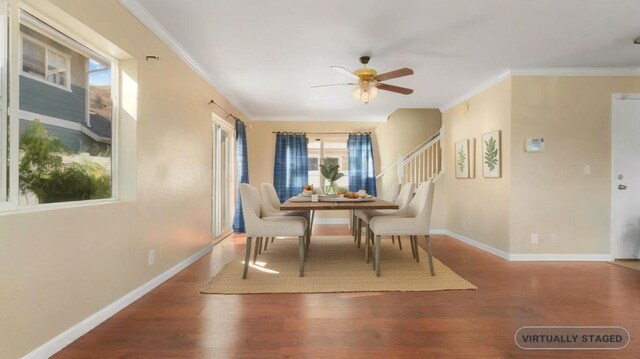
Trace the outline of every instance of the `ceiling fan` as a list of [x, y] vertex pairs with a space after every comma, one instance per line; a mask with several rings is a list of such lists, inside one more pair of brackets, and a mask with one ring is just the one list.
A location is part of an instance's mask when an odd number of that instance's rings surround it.
[[413, 74], [413, 70], [408, 68], [403, 68], [381, 74], [378, 74], [376, 70], [368, 67], [370, 56], [361, 56], [359, 60], [364, 67], [352, 72], [341, 66], [331, 66], [331, 68], [352, 79], [358, 82], [343, 83], [313, 86], [312, 88], [335, 86], [357, 86], [353, 92], [354, 97], [365, 104], [369, 103], [377, 94], [377, 89], [399, 93], [405, 95], [413, 94], [413, 89], [386, 84], [383, 81], [406, 76]]

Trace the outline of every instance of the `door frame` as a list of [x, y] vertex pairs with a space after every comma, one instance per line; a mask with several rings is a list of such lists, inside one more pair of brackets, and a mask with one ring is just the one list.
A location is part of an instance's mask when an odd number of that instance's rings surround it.
[[610, 150], [611, 152], [610, 175], [610, 203], [611, 209], [610, 214], [610, 255], [612, 260], [616, 259], [616, 242], [614, 220], [616, 213], [616, 189], [614, 185], [616, 180], [614, 168], [614, 163], [616, 156], [614, 150], [615, 132], [616, 124], [614, 116], [614, 102], [617, 100], [636, 100], [640, 101], [640, 93], [612, 93], [610, 111], [611, 116], [610, 120], [611, 138], [611, 146]]
[[[212, 156], [211, 165], [211, 187], [212, 191], [211, 196], [211, 238], [215, 244], [233, 233], [233, 222], [235, 210], [236, 193], [235, 188], [236, 179], [235, 156], [235, 139], [236, 135], [234, 126], [224, 119], [216, 114], [212, 112], [211, 123], [212, 144], [211, 151]], [[215, 202], [216, 180], [216, 156], [214, 154], [216, 143], [216, 129], [215, 125], [219, 125], [230, 134], [229, 157], [229, 169], [230, 173], [229, 178], [229, 202], [228, 204], [230, 229], [226, 231], [223, 230], [219, 235], [215, 235], [215, 229], [214, 214], [216, 213]]]

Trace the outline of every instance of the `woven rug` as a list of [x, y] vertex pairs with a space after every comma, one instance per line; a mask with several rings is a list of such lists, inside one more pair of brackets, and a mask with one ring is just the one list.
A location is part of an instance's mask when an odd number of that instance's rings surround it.
[[608, 262], [615, 265], [622, 266], [627, 268], [634, 269], [640, 271], [640, 260], [634, 259], [623, 259], [619, 260], [616, 260], [612, 262]]
[[208, 294], [301, 293], [364, 292], [465, 290], [477, 288], [454, 272], [434, 257], [435, 276], [429, 275], [427, 253], [420, 248], [420, 263], [416, 263], [412, 257], [410, 244], [408, 238], [403, 240], [403, 251], [399, 250], [397, 244], [392, 244], [390, 239], [384, 239], [381, 246], [381, 277], [376, 277], [372, 265], [372, 260], [368, 265], [364, 260], [364, 249], [356, 247], [351, 236], [327, 236], [325, 237], [313, 237], [304, 268], [304, 277], [299, 277], [298, 264], [298, 239], [277, 239], [268, 245], [268, 250], [259, 255], [255, 264], [251, 263], [247, 278], [242, 280], [244, 253], [235, 258], [204, 286], [200, 293]]

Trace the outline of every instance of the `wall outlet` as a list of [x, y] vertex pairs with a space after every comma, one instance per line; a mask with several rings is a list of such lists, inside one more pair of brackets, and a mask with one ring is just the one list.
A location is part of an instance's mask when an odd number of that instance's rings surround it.
[[155, 250], [153, 249], [148, 251], [148, 265], [153, 265], [155, 262]]
[[538, 244], [539, 242], [539, 235], [536, 233], [532, 233], [531, 236], [531, 244]]
[[553, 243], [558, 243], [559, 237], [558, 239], [558, 234], [556, 233], [551, 233], [550, 236], [550, 242]]

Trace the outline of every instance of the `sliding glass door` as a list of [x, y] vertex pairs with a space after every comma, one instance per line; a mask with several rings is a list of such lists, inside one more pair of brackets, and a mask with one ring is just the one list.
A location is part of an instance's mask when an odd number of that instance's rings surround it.
[[217, 238], [225, 236], [232, 231], [232, 219], [234, 203], [234, 198], [233, 194], [234, 184], [233, 158], [234, 130], [227, 122], [214, 116], [213, 125], [213, 183], [212, 197], [213, 201], [212, 222], [212, 238]]

